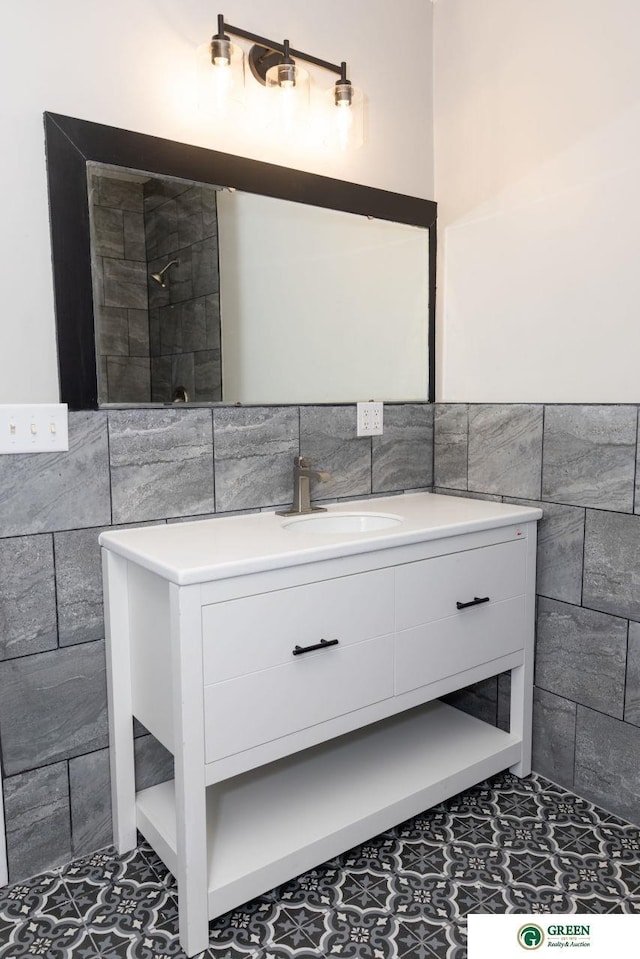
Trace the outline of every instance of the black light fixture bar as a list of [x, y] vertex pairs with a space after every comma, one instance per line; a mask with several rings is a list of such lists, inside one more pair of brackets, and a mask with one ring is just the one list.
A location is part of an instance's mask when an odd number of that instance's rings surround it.
[[[233, 26], [225, 22], [223, 18], [219, 15], [219, 32], [224, 32], [220, 28], [222, 22], [225, 31], [233, 35], [248, 40], [265, 48], [284, 55], [285, 51], [284, 45], [244, 30]], [[344, 64], [338, 65], [290, 47], [288, 51], [291, 56], [302, 60], [328, 70], [342, 76], [343, 72]]]

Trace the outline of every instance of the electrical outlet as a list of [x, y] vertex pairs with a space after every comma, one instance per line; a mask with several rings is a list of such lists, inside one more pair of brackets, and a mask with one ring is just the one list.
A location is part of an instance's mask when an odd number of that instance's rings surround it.
[[64, 451], [68, 450], [68, 409], [66, 404], [8, 404], [0, 406], [0, 454], [14, 453]]
[[357, 402], [357, 436], [383, 435], [383, 402], [368, 401], [370, 402]]

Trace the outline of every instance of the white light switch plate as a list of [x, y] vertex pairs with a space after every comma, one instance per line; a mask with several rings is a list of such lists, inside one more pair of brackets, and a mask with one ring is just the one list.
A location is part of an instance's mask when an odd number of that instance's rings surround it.
[[379, 435], [383, 434], [383, 402], [368, 401], [370, 402], [357, 402], [357, 436], [362, 436]]
[[0, 404], [0, 454], [14, 453], [64, 451], [68, 450], [68, 409], [66, 404]]

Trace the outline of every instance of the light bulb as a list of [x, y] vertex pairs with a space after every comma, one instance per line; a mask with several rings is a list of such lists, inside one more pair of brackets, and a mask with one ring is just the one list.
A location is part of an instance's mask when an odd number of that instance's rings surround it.
[[269, 68], [266, 74], [266, 86], [269, 97], [270, 124], [289, 136], [299, 133], [303, 124], [308, 121], [309, 89], [309, 73], [292, 61], [286, 61]]
[[364, 138], [363, 115], [363, 99], [362, 92], [347, 80], [342, 78], [335, 85], [326, 92], [326, 139], [335, 149], [344, 150], [356, 148], [362, 144]]
[[244, 61], [242, 49], [225, 38], [213, 37], [209, 43], [203, 44], [198, 48], [198, 89], [200, 109], [208, 114], [221, 118], [227, 118], [232, 108], [236, 109], [242, 103], [244, 96]]
[[225, 117], [228, 113], [232, 79], [231, 70], [227, 64], [227, 67], [216, 68], [213, 72], [212, 85], [212, 94], [213, 98], [212, 105], [215, 114], [221, 117]]
[[280, 100], [282, 125], [287, 133], [292, 133], [294, 128], [297, 110], [297, 105], [295, 97], [295, 88], [293, 84], [287, 83], [281, 87]]
[[337, 106], [335, 116], [335, 120], [338, 145], [340, 149], [346, 149], [349, 145], [350, 134], [353, 126], [353, 115], [351, 105], [345, 101], [341, 101]]

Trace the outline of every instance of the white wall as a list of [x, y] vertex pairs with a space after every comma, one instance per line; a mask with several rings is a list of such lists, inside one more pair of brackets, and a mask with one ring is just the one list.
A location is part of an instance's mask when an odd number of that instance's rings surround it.
[[435, 5], [435, 140], [436, 198], [439, 203], [439, 400], [456, 401], [638, 402], [640, 398], [640, 247], [638, 240], [640, 217], [640, 4], [633, 0], [441, 0]]
[[[23, 0], [13, 4], [0, 40], [0, 72], [3, 149], [0, 153], [0, 181], [3, 186], [3, 214], [0, 226], [1, 297], [0, 402], [56, 402], [58, 389], [42, 116], [47, 110], [427, 198], [433, 195], [432, 122], [431, 5], [423, 0], [395, 0], [392, 11], [386, 0], [324, 0], [314, 3], [283, 0], [228, 0], [221, 10], [202, 0], [112, 0], [107, 6], [82, 0]], [[293, 46], [334, 62], [347, 59], [354, 84], [363, 88], [367, 97], [367, 141], [359, 152], [337, 156], [311, 155], [263, 135], [215, 130], [196, 113], [194, 50], [214, 32], [218, 11], [231, 23], [274, 39], [288, 38]], [[384, 57], [393, 20], [403, 22], [397, 40], [403, 56], [402, 70], [390, 69]], [[326, 82], [330, 74], [315, 74]]]

